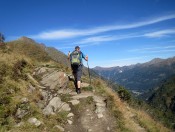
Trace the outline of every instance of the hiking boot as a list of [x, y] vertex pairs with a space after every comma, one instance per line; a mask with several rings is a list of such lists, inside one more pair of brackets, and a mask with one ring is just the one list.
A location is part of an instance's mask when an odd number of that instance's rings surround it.
[[78, 95], [79, 94], [81, 93], [81, 89], [79, 88], [78, 87], [76, 91]]
[[76, 88], [76, 92], [78, 92], [78, 88]]

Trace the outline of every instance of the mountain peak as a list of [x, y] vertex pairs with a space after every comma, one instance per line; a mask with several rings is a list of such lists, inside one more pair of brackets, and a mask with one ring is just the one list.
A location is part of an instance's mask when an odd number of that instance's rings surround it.
[[154, 58], [154, 59], [148, 62], [148, 63], [153, 64], [158, 63], [163, 61], [165, 59], [158, 58]]
[[36, 43], [34, 40], [25, 36], [23, 36], [17, 40], [22, 41], [30, 43]]

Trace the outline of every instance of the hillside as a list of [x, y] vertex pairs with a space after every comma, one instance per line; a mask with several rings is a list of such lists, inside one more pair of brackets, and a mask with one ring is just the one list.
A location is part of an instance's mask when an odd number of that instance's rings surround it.
[[93, 69], [95, 71], [100, 75], [112, 81], [124, 86], [131, 91], [137, 95], [142, 94], [152, 88], [155, 87], [161, 83], [161, 81], [165, 79], [173, 74], [175, 74], [175, 57], [167, 59], [161, 59], [157, 58], [152, 60], [149, 62], [141, 64], [131, 65], [132, 66], [115, 67], [107, 68], [97, 67]]
[[[49, 58], [67, 67], [71, 66], [70, 65], [69, 61], [68, 60], [66, 55], [60, 51], [59, 51], [52, 47], [46, 47], [44, 44], [38, 43], [31, 39], [26, 37], [22, 37], [17, 40], [10, 42], [7, 43], [14, 51], [19, 52], [24, 52], [21, 54], [29, 55], [31, 58], [31, 56], [35, 56], [35, 55], [39, 57], [39, 59], [43, 59], [41, 58], [42, 56], [47, 60]], [[40, 52], [37, 53], [37, 49], [38, 51], [40, 48]], [[41, 53], [41, 55], [41, 57], [37, 54]], [[43, 54], [45, 54], [45, 56], [42, 55]]]
[[166, 122], [170, 124], [173, 124], [175, 120], [175, 75], [174, 75], [170, 77], [162, 83], [159, 87], [154, 90], [152, 95], [151, 95], [147, 101], [149, 104], [157, 110], [159, 120], [162, 120], [161, 117], [164, 117], [164, 122]]
[[77, 95], [75, 92], [72, 80], [73, 80], [70, 68], [61, 63], [59, 63], [52, 59], [50, 55], [46, 51], [43, 44], [41, 45], [30, 39], [23, 38], [22, 39], [6, 43], [5, 47], [0, 47], [0, 125], [0, 131], [4, 132], [8, 131], [15, 132], [27, 132], [31, 131], [38, 132], [45, 132], [50, 131], [54, 132], [61, 131], [80, 132], [89, 131], [97, 131], [104, 132], [108, 131], [112, 132], [119, 131], [133, 131], [131, 132], [140, 131], [144, 132], [147, 131], [159, 131], [166, 132], [170, 131], [168, 128], [164, 127], [161, 123], [157, 122], [142, 110], [138, 110], [133, 108], [125, 101], [121, 98], [107, 85], [105, 81], [101, 79], [94, 73], [92, 75], [92, 84], [90, 87], [88, 75], [86, 70], [86, 68], [82, 78], [82, 94]]

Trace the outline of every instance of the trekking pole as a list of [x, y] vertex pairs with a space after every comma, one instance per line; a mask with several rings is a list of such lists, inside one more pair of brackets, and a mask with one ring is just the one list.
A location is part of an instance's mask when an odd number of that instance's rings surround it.
[[91, 85], [91, 79], [89, 67], [88, 60], [87, 62], [88, 70], [90, 82], [90, 87]]

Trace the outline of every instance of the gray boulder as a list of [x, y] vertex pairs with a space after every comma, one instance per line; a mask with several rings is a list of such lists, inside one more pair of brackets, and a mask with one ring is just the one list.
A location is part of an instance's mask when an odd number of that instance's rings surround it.
[[30, 112], [27, 110], [23, 110], [25, 109], [18, 108], [16, 113], [15, 116], [16, 117], [20, 119], [22, 118]]
[[42, 123], [42, 122], [33, 117], [31, 118], [29, 118], [28, 121], [29, 123], [35, 125], [37, 127], [39, 127]]
[[56, 127], [59, 131], [64, 132], [65, 131], [64, 128], [59, 125], [56, 125], [52, 128], [56, 129]]
[[55, 113], [55, 112], [59, 111], [63, 111], [61, 110], [66, 111], [70, 111], [71, 110], [70, 106], [66, 103], [61, 101], [62, 100], [58, 97], [54, 97], [49, 103], [43, 110], [43, 114], [46, 115], [56, 114]]
[[46, 115], [54, 114], [55, 111], [60, 107], [62, 103], [60, 98], [58, 97], [54, 97], [49, 103], [43, 110], [43, 114]]
[[65, 88], [67, 86], [68, 82], [68, 78], [64, 72], [55, 71], [51, 73], [44, 76], [43, 77], [41, 83], [43, 85], [46, 87], [50, 88], [52, 90], [60, 88]]
[[28, 98], [24, 97], [21, 99], [21, 103], [28, 103], [29, 102]]

